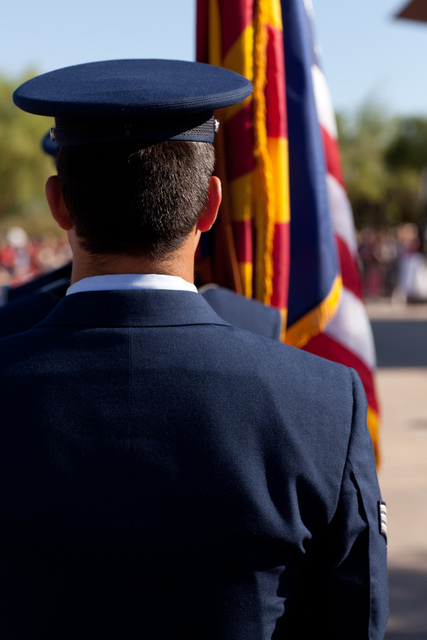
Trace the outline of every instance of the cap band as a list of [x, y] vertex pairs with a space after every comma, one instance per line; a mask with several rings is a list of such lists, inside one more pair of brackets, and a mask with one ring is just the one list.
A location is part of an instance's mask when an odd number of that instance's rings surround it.
[[99, 118], [95, 119], [68, 118], [56, 118], [56, 124], [51, 136], [56, 143], [58, 147], [62, 147], [111, 142], [130, 142], [140, 140], [181, 140], [188, 141], [213, 142], [216, 128], [214, 116], [211, 116], [206, 121], [206, 115], [201, 114], [197, 117], [193, 115], [173, 119], [162, 117], [145, 116], [144, 118], [110, 119]]

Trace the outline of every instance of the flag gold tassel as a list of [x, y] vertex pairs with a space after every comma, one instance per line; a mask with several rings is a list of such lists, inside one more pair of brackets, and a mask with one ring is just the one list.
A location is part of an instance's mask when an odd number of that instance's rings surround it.
[[376, 463], [377, 469], [380, 466], [381, 460], [379, 449], [379, 436], [380, 420], [378, 415], [376, 411], [370, 406], [368, 406], [367, 413], [367, 424], [373, 443]]
[[254, 191], [255, 195], [255, 225], [257, 237], [256, 256], [255, 294], [257, 299], [270, 305], [273, 289], [273, 250], [275, 215], [275, 209], [273, 175], [271, 160], [268, 151], [267, 136], [265, 88], [267, 80], [267, 51], [268, 35], [266, 27], [266, 0], [256, 0], [254, 15], [254, 62], [253, 95], [254, 113], [253, 120], [255, 144], [254, 149], [254, 154], [257, 161], [257, 168], [255, 174], [256, 183]]

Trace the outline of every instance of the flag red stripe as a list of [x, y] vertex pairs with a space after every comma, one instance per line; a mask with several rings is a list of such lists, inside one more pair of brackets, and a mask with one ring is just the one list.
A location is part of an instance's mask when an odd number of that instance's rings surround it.
[[340, 237], [336, 236], [336, 239], [340, 262], [343, 286], [350, 291], [362, 301], [362, 295], [361, 282], [358, 265], [348, 247], [344, 241]]
[[235, 242], [237, 259], [239, 263], [252, 263], [253, 259], [253, 242], [252, 238], [253, 232], [251, 219], [244, 221], [233, 221], [232, 225]]
[[345, 189], [345, 185], [344, 180], [339, 146], [337, 140], [331, 137], [325, 128], [321, 126], [321, 131], [323, 139], [327, 169], [328, 173], [332, 175], [337, 180], [341, 186]]
[[255, 166], [255, 160], [253, 155], [254, 143], [254, 137], [252, 123], [252, 111], [253, 109], [252, 102], [240, 110], [229, 120], [220, 126], [224, 126], [226, 149], [227, 175], [229, 182], [252, 171]]
[[289, 243], [289, 223], [276, 223], [275, 228], [273, 247], [273, 263], [274, 267], [273, 282], [273, 289], [271, 305], [280, 309], [287, 309], [288, 287], [289, 259], [290, 250]]
[[303, 348], [311, 353], [355, 369], [359, 375], [365, 390], [369, 406], [373, 408], [378, 414], [378, 405], [374, 385], [373, 373], [355, 354], [325, 334], [319, 334], [311, 339]]
[[197, 5], [196, 20], [197, 24], [196, 37], [196, 57], [197, 61], [206, 63], [209, 61], [208, 46], [208, 7], [207, 0], [197, 0]]
[[286, 98], [285, 93], [285, 71], [283, 49], [283, 31], [268, 25], [267, 67], [266, 102], [267, 124], [267, 136], [287, 138]]
[[246, 28], [252, 24], [253, 20], [253, 1], [249, 2], [246, 0], [236, 0], [232, 2], [229, 0], [216, 0], [219, 8], [221, 34], [222, 56], [223, 61], [227, 54]]

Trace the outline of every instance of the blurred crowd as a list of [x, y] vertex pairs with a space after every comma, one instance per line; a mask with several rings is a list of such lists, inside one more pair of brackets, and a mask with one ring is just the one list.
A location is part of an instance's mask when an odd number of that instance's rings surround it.
[[391, 298], [393, 301], [413, 303], [427, 301], [427, 260], [426, 253], [427, 247], [425, 230], [414, 224], [407, 223], [391, 228], [379, 230], [367, 227], [361, 230], [358, 235], [358, 242], [359, 260], [362, 284], [362, 289], [365, 299]]
[[37, 276], [58, 268], [71, 260], [71, 251], [66, 236], [57, 237], [52, 235], [46, 235], [41, 238], [30, 238], [22, 227], [11, 227], [5, 235], [0, 235], [0, 293], [3, 287], [11, 287], [23, 284]]
[[[386, 229], [376, 229], [367, 227], [358, 232], [358, 247], [363, 297], [370, 300], [387, 297], [400, 302], [427, 302], [427, 232], [424, 237], [416, 225], [408, 223]], [[49, 234], [41, 238], [30, 238], [21, 227], [12, 227], [4, 236], [0, 235], [0, 292], [3, 287], [17, 286], [26, 282], [37, 276], [60, 267], [71, 260], [71, 252], [66, 236], [57, 237]]]

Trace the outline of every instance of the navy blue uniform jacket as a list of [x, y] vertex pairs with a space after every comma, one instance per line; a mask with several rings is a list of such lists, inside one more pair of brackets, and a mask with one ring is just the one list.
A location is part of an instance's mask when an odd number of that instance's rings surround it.
[[33, 330], [0, 340], [0, 385], [2, 426], [0, 433], [0, 634], [1, 640], [90, 638], [220, 640], [256, 640], [325, 637], [331, 639], [382, 638], [387, 615], [386, 544], [378, 525], [379, 492], [372, 449], [365, 422], [366, 402], [360, 381], [352, 370], [234, 327], [219, 318], [198, 293], [170, 291], [111, 291], [73, 294], [62, 300], [48, 317]]
[[[55, 270], [37, 277], [29, 282], [19, 286], [8, 289], [7, 301], [0, 309], [0, 338], [28, 330], [41, 321], [51, 312], [58, 302], [65, 294], [70, 285], [71, 271], [71, 263]], [[265, 305], [253, 299], [245, 297], [225, 288], [214, 285], [206, 285], [201, 288], [200, 292], [219, 316], [226, 320], [232, 325], [255, 332], [270, 338], [279, 340], [281, 332], [281, 319], [280, 312], [273, 307]]]

